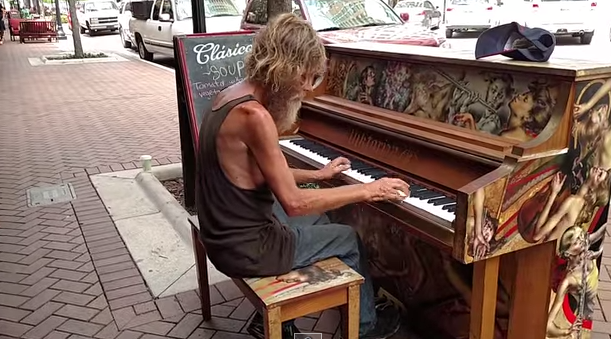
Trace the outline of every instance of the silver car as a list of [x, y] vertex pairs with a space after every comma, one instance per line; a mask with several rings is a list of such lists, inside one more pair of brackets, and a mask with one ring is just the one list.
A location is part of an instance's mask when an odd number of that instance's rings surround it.
[[433, 5], [430, 1], [426, 0], [422, 1], [412, 0], [406, 0], [398, 2], [393, 9], [405, 22], [419, 24], [426, 28], [439, 27], [441, 20], [441, 13], [438, 9], [438, 7]]
[[119, 30], [121, 42], [124, 48], [131, 48], [136, 45], [131, 39], [131, 34], [129, 30], [129, 21], [132, 15], [131, 9], [132, 1], [130, 0], [125, 0], [119, 3], [119, 18], [118, 16], [119, 24]]

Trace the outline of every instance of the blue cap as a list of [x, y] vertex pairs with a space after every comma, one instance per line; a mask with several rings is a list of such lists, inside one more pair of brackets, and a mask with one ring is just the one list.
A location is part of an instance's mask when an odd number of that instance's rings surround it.
[[529, 28], [522, 26], [515, 22], [502, 25], [491, 28], [483, 32], [479, 37], [476, 43], [475, 52], [475, 58], [478, 59], [494, 55], [502, 55], [516, 60], [525, 61], [544, 62], [548, 61], [556, 45], [556, 39], [554, 35], [548, 31], [540, 28]]

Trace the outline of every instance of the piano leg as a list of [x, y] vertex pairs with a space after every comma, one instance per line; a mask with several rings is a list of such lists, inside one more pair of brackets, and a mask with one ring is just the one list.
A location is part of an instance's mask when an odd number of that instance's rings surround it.
[[487, 339], [494, 338], [495, 332], [495, 321], [497, 302], [497, 295], [500, 257], [497, 256], [486, 260], [474, 263], [470, 321], [470, 339]]
[[545, 338], [550, 300], [550, 286], [552, 275], [552, 262], [554, 257], [556, 242], [552, 241], [515, 252], [517, 259], [517, 270], [513, 285], [512, 300], [507, 339]]

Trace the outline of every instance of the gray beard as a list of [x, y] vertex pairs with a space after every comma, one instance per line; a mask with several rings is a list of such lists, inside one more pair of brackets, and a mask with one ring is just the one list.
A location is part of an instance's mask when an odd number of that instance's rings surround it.
[[299, 109], [301, 108], [302, 102], [301, 98], [293, 96], [291, 99], [285, 100], [287, 99], [282, 100], [282, 98], [273, 98], [268, 105], [268, 110], [272, 116], [276, 124], [278, 132], [281, 134], [288, 131], [295, 123], [297, 121]]

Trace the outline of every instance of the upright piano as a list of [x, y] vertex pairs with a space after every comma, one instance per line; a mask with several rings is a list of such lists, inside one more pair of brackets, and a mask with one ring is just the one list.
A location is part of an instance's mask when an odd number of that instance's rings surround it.
[[590, 338], [593, 320], [601, 315], [596, 304], [598, 269], [610, 190], [611, 148], [610, 110], [611, 98], [611, 65], [582, 60], [553, 59], [547, 63], [514, 62], [501, 56], [475, 61], [472, 53], [423, 47], [367, 43], [327, 45], [329, 64], [324, 83], [303, 101], [296, 132], [279, 140], [290, 166], [301, 168], [320, 168], [337, 156], [349, 157], [353, 167], [336, 180], [324, 182], [324, 186], [365, 183], [387, 176], [403, 178], [411, 185], [411, 194], [401, 203], [361, 203], [330, 212], [332, 220], [354, 226], [366, 245], [374, 281], [405, 309], [405, 324], [423, 338], [520, 338]]

